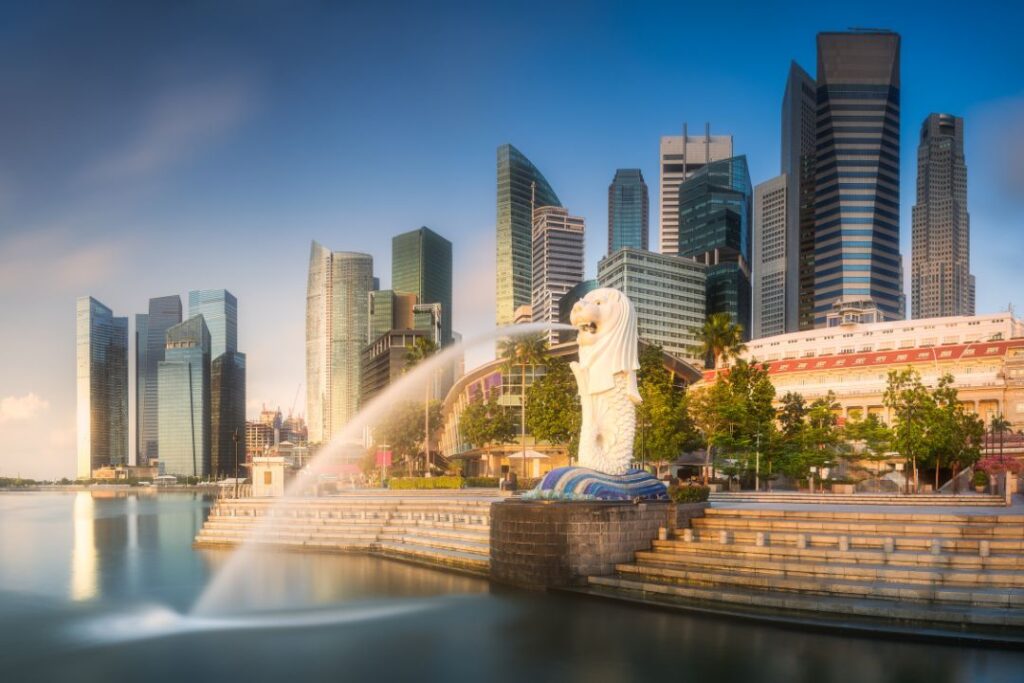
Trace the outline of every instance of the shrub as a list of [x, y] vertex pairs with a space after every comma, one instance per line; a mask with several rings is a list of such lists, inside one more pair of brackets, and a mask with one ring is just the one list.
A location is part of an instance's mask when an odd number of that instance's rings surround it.
[[536, 487], [540, 483], [542, 478], [518, 477], [517, 482], [517, 490], [522, 491], [530, 490]]
[[467, 488], [497, 488], [499, 485], [499, 477], [467, 477], [464, 481]]
[[689, 486], [673, 486], [669, 488], [669, 495], [672, 500], [677, 503], [690, 503], [705, 502], [708, 500], [710, 491], [709, 487], [698, 485], [693, 485]]
[[978, 486], [983, 486], [987, 485], [989, 480], [987, 474], [983, 471], [979, 470], [975, 471], [972, 479], [973, 485]]
[[391, 478], [388, 482], [388, 488], [394, 490], [417, 490], [440, 489], [459, 489], [463, 487], [464, 483], [463, 477], [453, 476], [438, 476], [436, 477], [411, 477]]
[[1009, 472], [1013, 474], [1019, 474], [1022, 468], [1020, 461], [1011, 456], [994, 455], [983, 458], [976, 464], [975, 469], [993, 475]]

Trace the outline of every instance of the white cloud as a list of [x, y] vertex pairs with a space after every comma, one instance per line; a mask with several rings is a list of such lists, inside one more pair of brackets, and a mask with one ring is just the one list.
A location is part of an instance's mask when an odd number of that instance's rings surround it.
[[49, 409], [49, 402], [34, 393], [29, 393], [23, 396], [10, 396], [0, 399], [0, 423], [11, 421], [22, 421], [31, 420]]

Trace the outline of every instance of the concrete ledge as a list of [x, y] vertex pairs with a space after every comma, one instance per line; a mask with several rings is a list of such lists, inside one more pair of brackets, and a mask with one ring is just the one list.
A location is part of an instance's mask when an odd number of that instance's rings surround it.
[[495, 581], [538, 590], [554, 587], [586, 584], [587, 577], [614, 573], [616, 564], [633, 561], [635, 551], [649, 549], [660, 528], [668, 525], [671, 502], [539, 501], [508, 500], [492, 505], [490, 541], [491, 576]]

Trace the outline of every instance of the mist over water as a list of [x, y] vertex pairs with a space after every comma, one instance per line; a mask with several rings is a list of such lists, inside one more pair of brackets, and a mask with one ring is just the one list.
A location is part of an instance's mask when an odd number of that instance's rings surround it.
[[[575, 330], [574, 326], [558, 323], [537, 322], [503, 327], [447, 347], [415, 366], [399, 380], [393, 383], [365, 406], [318, 452], [308, 465], [314, 470], [318, 462], [332, 458], [345, 445], [362, 442], [364, 430], [376, 424], [400, 403], [409, 400], [422, 400], [426, 388], [439, 371], [455, 363], [467, 349], [493, 342], [500, 338], [523, 336], [551, 330]], [[239, 576], [249, 566], [248, 557], [259, 548], [256, 542], [272, 527], [272, 520], [260, 520], [254, 526], [245, 543], [234, 550], [228, 561], [215, 575], [192, 609], [194, 615], [214, 615], [229, 609], [236, 610], [240, 606], [233, 603]], [[295, 478], [285, 492], [285, 499], [293, 495], [303, 482]]]

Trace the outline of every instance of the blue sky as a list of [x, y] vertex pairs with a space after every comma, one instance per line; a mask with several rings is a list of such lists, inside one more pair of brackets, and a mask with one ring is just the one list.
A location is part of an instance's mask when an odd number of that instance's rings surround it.
[[779, 172], [779, 108], [790, 59], [815, 72], [815, 32], [856, 26], [887, 27], [902, 33], [902, 246], [909, 258], [909, 216], [914, 197], [916, 139], [920, 123], [933, 110], [966, 117], [972, 244], [980, 313], [1017, 303], [1024, 243], [1024, 55], [1019, 45], [1024, 8], [1006, 3], [847, 3], [845, 10], [816, 3], [491, 3], [214, 2], [7, 2], [0, 10], [0, 299], [0, 475], [57, 476], [74, 472], [74, 298], [91, 293], [123, 316], [144, 311], [148, 297], [225, 286], [239, 297], [241, 349], [248, 353], [250, 413], [265, 402], [288, 410], [304, 373], [304, 301], [309, 241], [314, 238], [334, 249], [369, 251], [385, 286], [390, 280], [390, 237], [426, 224], [455, 242], [455, 328], [467, 334], [485, 330], [493, 319], [495, 147], [513, 142], [541, 168], [569, 210], [587, 219], [587, 272], [593, 274], [606, 240], [607, 188], [616, 168], [640, 166], [651, 188], [652, 244], [656, 243], [658, 137], [711, 121], [713, 132], [734, 134], [736, 152], [748, 155], [755, 184]]

